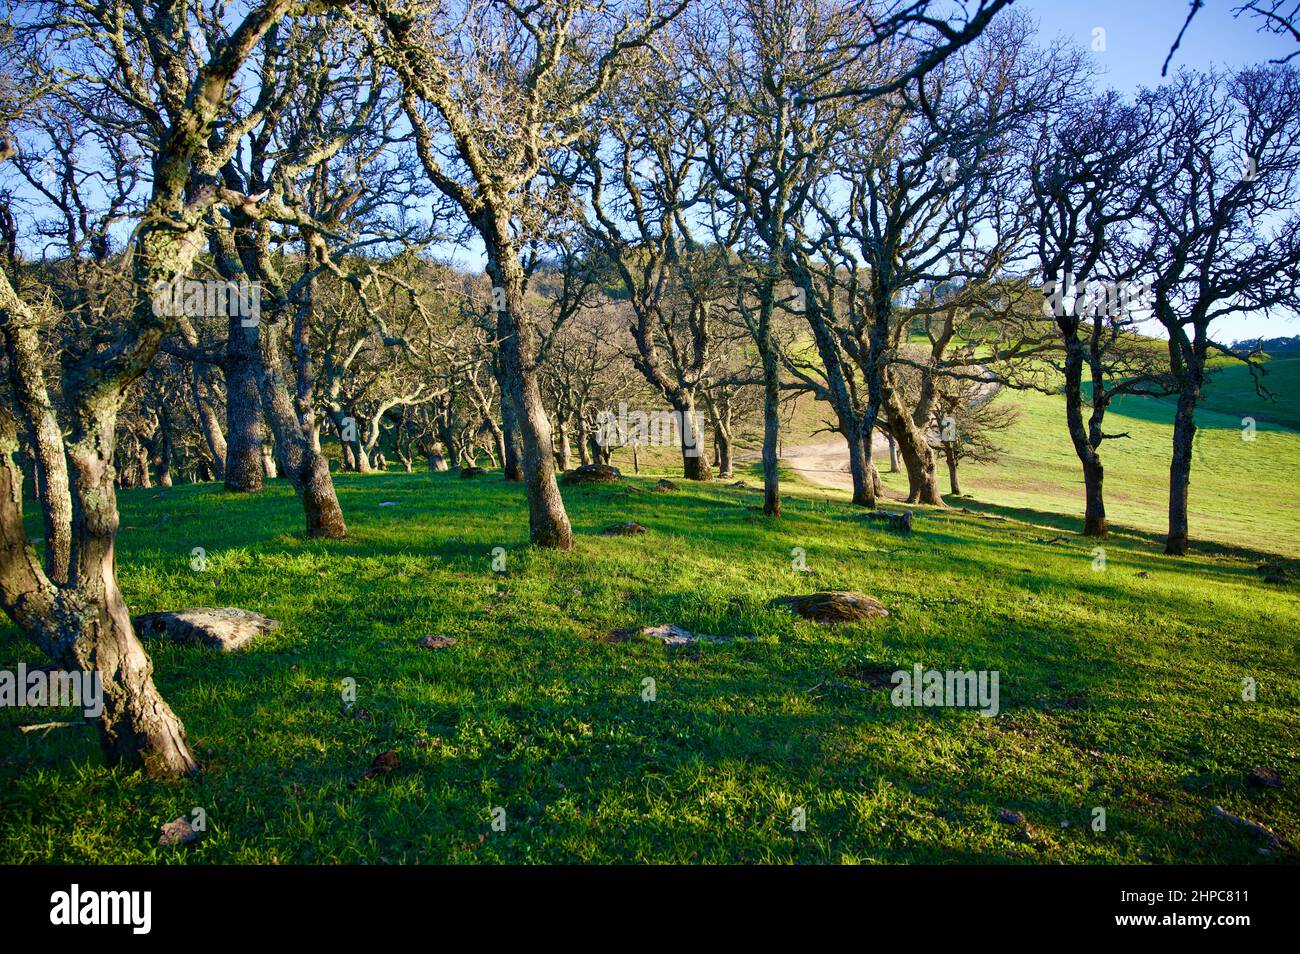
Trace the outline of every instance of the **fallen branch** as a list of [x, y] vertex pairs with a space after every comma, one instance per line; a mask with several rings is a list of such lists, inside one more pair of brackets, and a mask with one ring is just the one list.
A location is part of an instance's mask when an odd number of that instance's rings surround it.
[[18, 727], [19, 731], [23, 733], [27, 733], [36, 731], [85, 725], [88, 724], [83, 720], [81, 721], [55, 722], [50, 722], [35, 724], [22, 725]]
[[1212, 813], [1235, 825], [1248, 829], [1267, 838], [1272, 846], [1278, 848], [1286, 848], [1290, 845], [1265, 827], [1255, 822], [1228, 813], [1222, 807], [1215, 805], [1212, 809]]

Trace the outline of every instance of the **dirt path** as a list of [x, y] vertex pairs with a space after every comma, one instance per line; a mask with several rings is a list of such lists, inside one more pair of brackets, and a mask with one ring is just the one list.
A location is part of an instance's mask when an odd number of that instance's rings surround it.
[[[835, 489], [852, 490], [852, 479], [849, 461], [848, 443], [842, 436], [823, 442], [782, 448], [781, 461], [810, 483]], [[887, 467], [889, 458], [888, 444], [885, 438], [877, 432], [873, 445], [873, 457], [878, 468]], [[750, 462], [760, 460], [760, 451], [749, 451], [737, 455], [737, 461]]]
[[[783, 448], [780, 460], [809, 482], [820, 486], [852, 491], [852, 482], [847, 441], [841, 435], [831, 440]], [[888, 466], [889, 458], [888, 442], [880, 432], [873, 434], [873, 458], [878, 470]], [[1000, 384], [984, 385], [972, 404], [976, 405], [992, 399], [1000, 391]], [[761, 451], [749, 451], [737, 455], [737, 461], [753, 462], [760, 459]], [[932, 432], [932, 437], [937, 440], [937, 432]]]

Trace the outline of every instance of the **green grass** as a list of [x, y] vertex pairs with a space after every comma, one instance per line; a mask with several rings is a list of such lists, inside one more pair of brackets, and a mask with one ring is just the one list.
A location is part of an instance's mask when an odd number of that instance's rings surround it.
[[[1227, 547], [1244, 543], [1254, 549], [1291, 557], [1300, 557], [1300, 433], [1272, 422], [1259, 413], [1253, 440], [1244, 440], [1241, 419], [1255, 407], [1242, 403], [1244, 410], [1225, 414], [1206, 407], [1198, 410], [1189, 512], [1192, 540]], [[1033, 393], [1008, 395], [1021, 411], [1016, 426], [998, 438], [1006, 453], [996, 465], [962, 465], [962, 490], [974, 498], [967, 507], [1000, 506], [1016, 508], [1027, 518], [1071, 529], [1081, 529], [1084, 498], [1081, 469], [1067, 433], [1060, 398]], [[1167, 530], [1168, 474], [1174, 406], [1171, 401], [1129, 396], [1116, 402], [1105, 417], [1105, 433], [1130, 436], [1103, 442], [1102, 458], [1106, 468], [1105, 497], [1110, 522], [1157, 538]], [[886, 475], [886, 484], [904, 490], [900, 475]], [[1221, 398], [1213, 405], [1226, 408], [1231, 400]], [[1300, 398], [1300, 385], [1290, 392]]]
[[1290, 357], [1269, 359], [1262, 367], [1260, 381], [1270, 394], [1259, 395], [1249, 368], [1236, 361], [1215, 370], [1204, 392], [1203, 406], [1206, 410], [1220, 413], [1236, 420], [1239, 427], [1242, 417], [1254, 417], [1258, 421], [1266, 421], [1296, 430], [1300, 428], [1300, 358]]
[[[235, 604], [283, 619], [284, 629], [239, 655], [151, 643], [158, 685], [183, 719], [206, 769], [199, 779], [161, 785], [103, 765], [92, 733], [83, 727], [19, 734], [15, 726], [71, 714], [0, 709], [0, 862], [768, 861], [773, 862], [1271, 862], [1289, 857], [1209, 813], [1214, 804], [1300, 843], [1300, 785], [1293, 762], [1300, 688], [1297, 590], [1265, 584], [1254, 568], [1265, 554], [1241, 549], [1167, 559], [1146, 533], [1120, 533], [1106, 543], [1106, 570], [1095, 572], [1091, 543], [1057, 535], [1033, 514], [925, 510], [906, 539], [865, 523], [829, 493], [791, 483], [786, 518], [773, 525], [756, 512], [756, 492], [712, 484], [653, 494], [653, 476], [565, 493], [578, 543], [568, 555], [529, 550], [522, 489], [499, 480], [392, 474], [338, 479], [351, 536], [335, 543], [301, 539], [298, 503], [279, 480], [255, 498], [226, 495], [216, 484], [122, 493], [121, 583], [134, 611]], [[998, 669], [1002, 712], [990, 720], [972, 710], [896, 708], [864, 675], [919, 663], [937, 669]], [[860, 590], [882, 599], [893, 615], [875, 624], [825, 628], [768, 606], [772, 597], [833, 587]], [[724, 640], [682, 649], [602, 640], [615, 627], [668, 622]], [[1295, 532], [1274, 512], [1237, 538], [1256, 551], [1294, 553]], [[157, 848], [159, 825], [203, 806], [209, 831], [187, 848]], [[10, 627], [0, 630], [0, 669], [42, 662], [27, 640]], [[396, 772], [352, 786], [378, 752], [394, 749], [402, 762]], [[1249, 789], [1245, 775], [1261, 764], [1282, 770], [1284, 789]], [[630, 518], [651, 528], [640, 538], [599, 537], [600, 528]], [[458, 638], [449, 650], [420, 650], [415, 641], [430, 632]], [[1002, 808], [1023, 812], [1033, 837], [998, 819]], [[349, 676], [358, 682], [357, 705], [344, 707], [339, 686]], [[190, 550], [201, 545], [210, 556], [206, 573], [190, 570]], [[791, 548], [804, 547], [812, 575], [792, 571]], [[506, 548], [507, 575], [491, 572], [491, 549]], [[1259, 682], [1258, 702], [1241, 701], [1245, 677]], [[1093, 807], [1106, 808], [1107, 831], [1090, 829]], [[806, 810], [806, 832], [790, 830], [794, 808]], [[492, 830], [493, 807], [506, 809], [507, 830]], [[641, 701], [646, 677], [656, 680], [657, 701]], [[1116, 498], [1129, 480], [1114, 463]], [[1225, 534], [1243, 513], [1220, 517]]]

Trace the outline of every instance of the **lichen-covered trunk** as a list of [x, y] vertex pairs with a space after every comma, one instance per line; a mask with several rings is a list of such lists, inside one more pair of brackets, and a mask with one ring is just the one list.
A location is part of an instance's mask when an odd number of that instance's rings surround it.
[[298, 493], [304, 511], [306, 536], [336, 539], [346, 537], [347, 530], [329, 470], [327, 457], [313, 448], [300, 427], [288, 385], [279, 338], [279, 324], [263, 321], [260, 327], [259, 344], [255, 357], [260, 383], [261, 402], [284, 464], [285, 475]]
[[0, 328], [4, 328], [4, 339], [14, 396], [28, 424], [33, 452], [37, 494], [44, 503], [43, 512], [45, 539], [45, 572], [54, 583], [66, 583], [71, 556], [72, 508], [68, 472], [61, 429], [45, 381], [35, 318], [4, 276], [0, 274]]
[[254, 358], [256, 329], [243, 328], [238, 318], [232, 318], [229, 323], [226, 358], [223, 365], [227, 387], [227, 443], [225, 481], [226, 490], [249, 494], [262, 489], [264, 473], [262, 455], [261, 402], [257, 372]]
[[130, 614], [116, 582], [114, 539], [118, 522], [109, 457], [94, 448], [103, 446], [107, 429], [102, 429], [98, 440], [83, 438], [70, 446], [74, 477], [74, 533], [78, 539], [77, 598], [80, 608], [62, 627], [70, 641], [72, 656], [81, 668], [98, 672], [103, 689], [103, 711], [98, 722], [103, 745], [113, 761], [142, 767], [151, 777], [164, 778], [196, 772], [200, 766], [188, 746], [183, 724], [157, 690], [152, 678], [152, 662], [131, 626]]
[[705, 452], [703, 428], [698, 421], [694, 401], [687, 396], [682, 398], [674, 405], [680, 425], [680, 437], [684, 479], [696, 481], [709, 481], [714, 478]]
[[535, 364], [537, 351], [534, 328], [524, 309], [522, 272], [511, 245], [507, 225], [488, 244], [488, 270], [497, 288], [502, 290], [502, 304], [497, 313], [497, 328], [503, 377], [516, 413], [522, 446], [522, 461], [530, 520], [530, 540], [537, 546], [567, 551], [573, 544], [572, 530], [556, 480], [551, 448], [550, 423], [545, 411]]

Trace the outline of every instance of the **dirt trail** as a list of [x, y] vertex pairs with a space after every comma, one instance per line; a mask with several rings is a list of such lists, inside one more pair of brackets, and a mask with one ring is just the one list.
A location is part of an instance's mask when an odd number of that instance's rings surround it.
[[[821, 486], [852, 491], [852, 481], [847, 440], [841, 436], [824, 442], [782, 448], [780, 461], [809, 482]], [[884, 437], [877, 432], [873, 445], [873, 457], [877, 468], [888, 467], [889, 456], [888, 443]], [[752, 462], [760, 459], [761, 451], [748, 451], [737, 455], [737, 461]]]
[[[816, 485], [838, 489], [853, 490], [847, 440], [838, 435], [834, 440], [782, 448], [780, 460], [805, 479]], [[873, 459], [878, 470], [888, 467], [889, 457], [888, 440], [877, 431], [873, 436]], [[971, 404], [975, 406], [993, 399], [1001, 389], [1001, 384], [984, 384]], [[761, 459], [761, 451], [749, 451], [736, 455], [737, 461], [752, 462]], [[938, 431], [930, 430], [931, 444], [938, 440]]]

